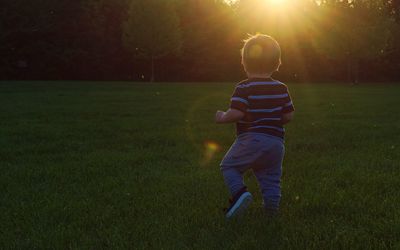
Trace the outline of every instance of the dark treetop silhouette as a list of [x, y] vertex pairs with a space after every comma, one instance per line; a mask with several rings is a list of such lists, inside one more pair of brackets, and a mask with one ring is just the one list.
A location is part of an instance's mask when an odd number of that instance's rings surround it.
[[349, 3], [336, 0], [304, 0], [288, 1], [283, 6], [273, 5], [266, 0], [240, 0], [236, 1], [212, 0], [135, 0], [43, 1], [36, 3], [19, 0], [4, 0], [0, 5], [1, 22], [0, 47], [0, 79], [103, 80], [151, 80], [152, 68], [158, 81], [207, 81], [236, 80], [245, 76], [240, 67], [239, 50], [242, 45], [241, 41], [247, 34], [260, 32], [270, 34], [280, 42], [283, 52], [283, 64], [279, 73], [279, 79], [290, 81], [395, 81], [400, 79], [400, 0], [354, 0]]

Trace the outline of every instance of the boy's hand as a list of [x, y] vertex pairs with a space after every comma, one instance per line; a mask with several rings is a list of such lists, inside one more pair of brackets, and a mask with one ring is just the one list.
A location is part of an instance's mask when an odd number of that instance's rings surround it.
[[215, 120], [216, 118], [216, 123], [228, 123], [237, 122], [243, 118], [245, 114], [244, 112], [234, 109], [231, 108], [227, 110], [229, 111], [224, 112], [222, 111], [218, 111], [217, 110]]
[[223, 121], [223, 117], [225, 114], [225, 112], [217, 110], [219, 111], [216, 112], [215, 119], [216, 123], [222, 123]]

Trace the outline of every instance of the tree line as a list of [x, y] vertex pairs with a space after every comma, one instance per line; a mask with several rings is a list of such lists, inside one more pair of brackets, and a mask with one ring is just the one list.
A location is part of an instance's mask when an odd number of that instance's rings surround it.
[[179, 81], [232, 81], [245, 77], [240, 64], [240, 49], [247, 34], [264, 33], [274, 36], [281, 45], [283, 52], [283, 64], [276, 77], [286, 81], [348, 81], [356, 83], [360, 81], [396, 81], [400, 79], [400, 0], [292, 0], [280, 5], [267, 0], [239, 0], [235, 1], [217, 0], [80, 0], [73, 1], [61, 0], [56, 1], [44, 0], [33, 1], [13, 0], [3, 0], [0, 4], [0, 78], [4, 80], [90, 80]]

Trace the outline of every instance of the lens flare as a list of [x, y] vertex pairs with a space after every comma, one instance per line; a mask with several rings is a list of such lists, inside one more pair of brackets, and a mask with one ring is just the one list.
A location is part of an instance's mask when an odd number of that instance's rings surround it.
[[213, 157], [214, 157], [215, 153], [219, 151], [220, 149], [220, 148], [219, 144], [213, 141], [205, 141], [204, 144], [204, 156], [203, 160], [202, 165], [204, 165], [210, 162]]
[[221, 147], [215, 140], [211, 140], [208, 134], [201, 132], [210, 129], [210, 123], [205, 122], [203, 116], [199, 116], [200, 113], [204, 113], [205, 108], [211, 102], [218, 100], [230, 98], [230, 94], [225, 92], [211, 92], [206, 95], [202, 94], [198, 94], [198, 98], [193, 98], [192, 103], [187, 106], [186, 114], [183, 121], [184, 123], [184, 128], [187, 139], [191, 146], [196, 152], [198, 156], [198, 162], [200, 166], [204, 166], [208, 164], [216, 155], [216, 153], [220, 151]]
[[205, 145], [208, 151], [213, 152], [214, 152], [218, 151], [220, 147], [219, 146], [216, 142], [211, 141], [207, 141], [206, 140]]
[[251, 59], [255, 59], [260, 58], [263, 52], [263, 48], [259, 45], [253, 45], [252, 47], [251, 45], [249, 52], [249, 56]]

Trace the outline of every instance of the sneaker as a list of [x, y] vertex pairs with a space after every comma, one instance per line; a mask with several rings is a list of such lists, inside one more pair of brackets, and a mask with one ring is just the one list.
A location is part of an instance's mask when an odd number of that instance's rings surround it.
[[245, 211], [252, 201], [253, 200], [252, 196], [250, 192], [248, 192], [246, 188], [244, 188], [238, 192], [230, 201], [230, 205], [225, 214], [226, 218], [231, 218], [241, 214], [244, 210]]

